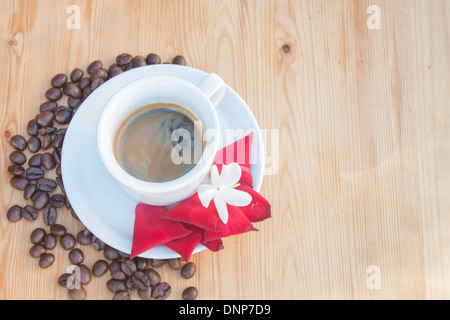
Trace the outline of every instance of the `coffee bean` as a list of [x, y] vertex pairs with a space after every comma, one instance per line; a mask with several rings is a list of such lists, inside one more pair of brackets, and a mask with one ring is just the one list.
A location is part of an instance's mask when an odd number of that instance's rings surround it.
[[99, 68], [103, 67], [103, 65], [101, 61], [100, 60], [96, 60], [94, 61], [88, 66], [87, 71], [90, 75], [91, 74], [96, 70]]
[[43, 151], [48, 149], [52, 146], [53, 140], [51, 136], [49, 135], [44, 135], [42, 139], [41, 147]]
[[107, 245], [104, 250], [104, 254], [105, 258], [109, 259], [110, 260], [115, 260], [119, 258], [120, 257], [119, 252], [115, 249]]
[[51, 192], [55, 190], [57, 186], [56, 182], [54, 180], [47, 178], [42, 178], [37, 181], [37, 186], [40, 191], [47, 192]]
[[32, 202], [36, 201], [36, 200], [43, 192], [39, 190], [36, 190], [31, 196], [31, 198], [30, 198]]
[[[67, 101], [69, 107], [73, 109], [74, 109], [78, 108], [81, 104], [82, 103], [82, 99], [81, 98], [77, 98], [69, 97]], [[82, 90], [84, 89], [79, 89]], [[89, 84], [90, 86], [90, 83]]]
[[44, 172], [41, 168], [35, 167], [29, 167], [26, 171], [26, 177], [30, 180], [36, 180], [40, 179], [44, 177]]
[[80, 270], [80, 282], [82, 285], [86, 285], [90, 283], [92, 279], [92, 275], [90, 270], [87, 266], [83, 264], [79, 264]]
[[39, 244], [43, 241], [46, 234], [46, 231], [42, 228], [35, 228], [30, 235], [30, 241], [34, 244]]
[[67, 81], [67, 76], [64, 74], [58, 74], [54, 76], [51, 81], [52, 86], [56, 88], [61, 88]]
[[25, 190], [25, 188], [29, 185], [29, 181], [27, 178], [20, 176], [15, 176], [11, 178], [10, 183], [13, 188], [20, 190]]
[[168, 298], [171, 292], [171, 288], [169, 284], [166, 282], [160, 282], [152, 291], [152, 297], [156, 299], [154, 300], [163, 300]]
[[41, 141], [38, 137], [34, 136], [33, 136], [31, 137], [30, 137], [27, 143], [28, 149], [30, 152], [35, 153], [40, 150], [41, 146]]
[[117, 64], [113, 64], [109, 69], [109, 73], [110, 77], [111, 78], [119, 74], [123, 73], [123, 71]]
[[53, 264], [55, 260], [55, 256], [53, 254], [49, 253], [45, 253], [41, 255], [39, 261], [39, 266], [43, 269], [45, 269], [49, 267]]
[[144, 57], [137, 55], [139, 56], [135, 56], [132, 60], [132, 64], [134, 68], [145, 66], [147, 65], [147, 63]]
[[41, 161], [42, 159], [42, 154], [36, 154], [31, 157], [28, 162], [29, 166], [36, 167], [41, 167], [42, 163]]
[[45, 252], [46, 254], [46, 250], [43, 245], [39, 244], [36, 244], [30, 248], [29, 252], [30, 256], [34, 258], [38, 258], [42, 256]]
[[10, 140], [10, 142], [11, 146], [17, 150], [21, 151], [25, 150], [27, 146], [27, 142], [23, 136], [19, 135], [14, 135]]
[[121, 261], [119, 260], [113, 260], [109, 265], [109, 269], [111, 273], [115, 271], [121, 271], [120, 265], [121, 267]]
[[64, 206], [65, 202], [65, 198], [63, 195], [59, 194], [55, 194], [51, 196], [49, 202], [50, 205], [56, 208], [60, 208], [60, 207]]
[[111, 277], [114, 279], [119, 280], [123, 280], [123, 281], [127, 279], [128, 277], [124, 272], [120, 270], [116, 270], [116, 271], [111, 272]]
[[84, 245], [88, 245], [92, 243], [92, 235], [90, 232], [88, 233], [82, 230], [83, 231], [78, 232], [77, 236], [77, 240], [80, 244]]
[[56, 162], [53, 156], [54, 155], [49, 153], [45, 153], [42, 155], [41, 162], [43, 167], [48, 170], [54, 169], [56, 166]]
[[43, 215], [44, 223], [49, 226], [53, 225], [56, 221], [57, 217], [57, 211], [54, 206], [50, 206], [46, 208], [45, 208], [43, 212]]
[[37, 186], [34, 184], [30, 184], [25, 188], [24, 193], [24, 199], [27, 200], [31, 198], [34, 193], [37, 189]]
[[46, 111], [55, 112], [56, 109], [58, 105], [55, 101], [49, 101], [42, 103], [39, 108], [39, 110], [41, 113]]
[[133, 282], [139, 289], [144, 290], [150, 286], [150, 281], [146, 274], [140, 271], [137, 271], [132, 274], [131, 278]]
[[153, 286], [155, 286], [161, 282], [161, 277], [159, 273], [153, 269], [149, 268], [144, 271], [145, 275], [146, 274], [150, 281], [150, 285]]
[[65, 273], [61, 275], [58, 279], [58, 285], [59, 285], [64, 288], [67, 288], [67, 284], [68, 280], [72, 275], [71, 273]]
[[62, 178], [60, 177], [56, 177], [56, 179], [55, 179], [62, 192], [65, 193], [65, 191]]
[[137, 271], [137, 268], [135, 262], [131, 260], [124, 260], [121, 265], [121, 269], [127, 276], [131, 276], [133, 273]]
[[10, 161], [15, 164], [19, 165], [23, 165], [26, 161], [26, 157], [22, 152], [18, 151], [13, 151], [9, 156]]
[[45, 96], [48, 100], [52, 101], [56, 101], [62, 98], [62, 93], [60, 89], [52, 87], [46, 91]]
[[50, 233], [45, 235], [43, 240], [44, 248], [48, 250], [51, 250], [55, 248], [57, 244], [57, 240], [56, 236]]
[[63, 108], [65, 109], [58, 110], [55, 114], [55, 119], [58, 124], [68, 124], [70, 121], [72, 117], [72, 113], [70, 109], [68, 108]]
[[57, 134], [54, 139], [52, 144], [53, 148], [61, 148], [63, 145], [63, 143], [65, 136], [64, 134]]
[[60, 243], [63, 249], [66, 250], [70, 250], [74, 248], [75, 247], [76, 241], [75, 237], [71, 234], [69, 233], [65, 233], [60, 239]]
[[104, 250], [104, 249], [106, 246], [107, 245], [94, 235], [92, 235], [92, 244], [95, 250], [98, 251]]
[[22, 217], [22, 211], [20, 206], [16, 205], [15, 205], [8, 209], [7, 213], [7, 217], [8, 221], [12, 222], [16, 222], [20, 220]]
[[90, 78], [86, 77], [84, 78], [83, 78], [77, 83], [79, 84], [77, 84], [80, 89], [81, 90], [82, 90], [90, 86], [91, 81]]
[[135, 290], [139, 289], [137, 287], [132, 280], [131, 277], [128, 277], [125, 281], [125, 285], [127, 289], [131, 291], [131, 290]]
[[44, 127], [39, 129], [38, 131], [38, 135], [43, 136], [50, 135], [50, 136], [54, 134], [58, 130], [54, 127], [50, 126], [48, 127]]
[[130, 292], [128, 291], [119, 291], [114, 295], [113, 300], [131, 300]]
[[193, 277], [196, 271], [196, 267], [194, 263], [190, 262], [183, 266], [181, 270], [181, 274], [183, 278], [188, 279]]
[[44, 111], [37, 115], [36, 118], [37, 124], [41, 126], [42, 127], [51, 127], [54, 119], [54, 115], [53, 112], [49, 111]]
[[124, 53], [117, 56], [116, 61], [117, 65], [120, 66], [124, 66], [128, 64], [132, 61], [133, 57], [130, 54]]
[[68, 295], [71, 300], [85, 300], [87, 296], [86, 291], [83, 287], [78, 288], [80, 289], [73, 288], [75, 289], [69, 289], [68, 291]]
[[120, 251], [118, 251], [120, 257], [124, 259], [122, 261], [126, 259], [130, 259], [130, 254]]
[[70, 82], [65, 84], [64, 89], [65, 94], [74, 98], [81, 98], [82, 96], [82, 92], [78, 86], [74, 83], [72, 82]]
[[174, 57], [172, 61], [172, 64], [182, 65], [184, 66], [186, 65], [186, 61], [184, 57], [180, 55], [178, 55]]
[[77, 82], [83, 77], [84, 73], [81, 69], [77, 68], [71, 72], [70, 77], [72, 82]]
[[60, 164], [61, 162], [61, 148], [58, 148], [54, 149], [54, 150], [52, 154], [54, 159], [56, 163]]
[[111, 279], [107, 281], [107, 287], [112, 293], [116, 293], [120, 291], [126, 291], [126, 289], [125, 282], [121, 280]]
[[124, 72], [128, 71], [134, 68], [132, 64], [133, 63], [130, 63], [121, 67]]
[[31, 136], [36, 136], [38, 133], [39, 128], [40, 128], [38, 124], [37, 123], [36, 119], [33, 119], [29, 121], [27, 125], [27, 133]]
[[167, 262], [167, 260], [163, 259], [153, 259], [151, 262], [151, 266], [154, 268], [158, 268], [166, 264]]
[[91, 91], [94, 91], [95, 90], [104, 83], [104, 80], [101, 78], [96, 78], [92, 80], [91, 83], [90, 87]]
[[198, 291], [197, 288], [193, 287], [188, 287], [183, 291], [182, 296], [183, 300], [194, 300], [196, 299], [198, 295]]
[[99, 277], [105, 274], [108, 270], [108, 263], [104, 260], [99, 260], [95, 262], [92, 268], [92, 273], [95, 277]]
[[179, 270], [181, 266], [180, 267], [180, 262], [178, 258], [176, 258], [168, 260], [169, 267], [174, 270]]
[[137, 257], [137, 258], [134, 259], [135, 261], [136, 266], [138, 271], [144, 271], [147, 267], [147, 259]]
[[[92, 89], [89, 87], [85, 88], [84, 88], [82, 92], [83, 94], [82, 98], [83, 102], [92, 92]], [[102, 82], [101, 83], [100, 79], [96, 85], [100, 85]]]
[[108, 71], [106, 69], [102, 68], [99, 68], [92, 73], [90, 79], [92, 84], [93, 79], [100, 78], [104, 80], [105, 82], [108, 78]]
[[66, 234], [66, 229], [63, 225], [57, 224], [52, 224], [50, 227], [50, 231], [53, 235], [62, 237], [63, 236]]
[[151, 300], [152, 298], [152, 288], [150, 285], [149, 287], [143, 290], [139, 289], [138, 292], [138, 294], [141, 300]]
[[33, 203], [34, 207], [36, 210], [40, 210], [46, 207], [49, 202], [49, 200], [50, 198], [48, 193], [47, 192], [43, 192], [39, 194], [39, 195], [34, 201]]
[[22, 166], [16, 165], [12, 165], [8, 167], [8, 172], [12, 175], [18, 176], [22, 176], [25, 172], [25, 170]]
[[82, 251], [80, 249], [76, 248], [70, 251], [68, 256], [71, 263], [75, 265], [82, 264], [80, 263], [84, 262], [84, 255]]
[[160, 58], [157, 54], [153, 53], [151, 53], [146, 57], [146, 61], [148, 65], [156, 64], [160, 64], [161, 63], [161, 59]]

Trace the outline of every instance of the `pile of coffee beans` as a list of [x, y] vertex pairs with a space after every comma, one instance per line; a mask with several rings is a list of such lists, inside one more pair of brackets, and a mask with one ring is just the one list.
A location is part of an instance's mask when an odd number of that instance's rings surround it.
[[[68, 259], [73, 265], [78, 267], [80, 282], [78, 287], [73, 286], [74, 273], [63, 273], [58, 280], [58, 284], [68, 290], [68, 295], [71, 299], [80, 300], [86, 299], [86, 286], [91, 282], [92, 276], [101, 277], [109, 271], [111, 278], [107, 283], [107, 288], [113, 295], [113, 300], [130, 300], [130, 291], [137, 290], [140, 298], [144, 300], [162, 300], [168, 298], [172, 290], [170, 284], [161, 280], [160, 274], [155, 270], [167, 264], [171, 269], [179, 271], [181, 276], [189, 280], [195, 273], [197, 267], [191, 262], [184, 264], [180, 258], [167, 260], [134, 258], [107, 245], [85, 228], [74, 235], [68, 232], [65, 226], [58, 224], [59, 209], [64, 207], [71, 212], [73, 218], [79, 220], [66, 195], [61, 174], [61, 155], [66, 129], [77, 110], [88, 96], [105, 82], [119, 74], [135, 68], [161, 63], [161, 59], [157, 54], [151, 53], [146, 56], [133, 56], [126, 52], [117, 56], [114, 64], [106, 68], [101, 60], [96, 60], [89, 64], [85, 73], [82, 69], [76, 68], [68, 74], [56, 74], [51, 80], [51, 86], [44, 94], [46, 101], [39, 105], [39, 113], [26, 124], [27, 136], [16, 134], [10, 138], [10, 144], [13, 149], [9, 156], [11, 163], [7, 170], [12, 176], [10, 182], [12, 187], [23, 192], [24, 200], [31, 202], [25, 206], [13, 205], [7, 212], [7, 219], [11, 222], [17, 222], [23, 218], [28, 221], [35, 221], [42, 215], [42, 226], [33, 230], [30, 236], [31, 246], [29, 252], [30, 256], [37, 259], [39, 267], [45, 269], [51, 267], [55, 261], [55, 255], [50, 252], [57, 247], [58, 242], [62, 249], [68, 251]], [[97, 251], [103, 251], [104, 258], [95, 262], [91, 269], [84, 264], [84, 252], [76, 245], [91, 246]], [[198, 292], [195, 287], [188, 287], [182, 293], [182, 298], [191, 300], [197, 298]], [[184, 56], [175, 56], [171, 62], [174, 64], [187, 65]]]

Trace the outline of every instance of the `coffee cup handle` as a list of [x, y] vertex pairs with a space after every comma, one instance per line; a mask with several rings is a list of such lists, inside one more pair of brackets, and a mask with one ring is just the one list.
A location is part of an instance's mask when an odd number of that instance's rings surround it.
[[198, 87], [209, 99], [214, 107], [216, 107], [222, 99], [225, 93], [226, 86], [224, 80], [216, 74], [211, 73], [202, 80]]

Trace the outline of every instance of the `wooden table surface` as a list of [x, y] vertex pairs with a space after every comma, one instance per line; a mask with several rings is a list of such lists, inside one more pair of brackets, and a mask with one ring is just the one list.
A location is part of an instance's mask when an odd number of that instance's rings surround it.
[[[199, 272], [188, 281], [167, 267], [160, 268], [161, 276], [173, 286], [172, 299], [180, 299], [182, 290], [191, 285], [199, 288], [199, 299], [450, 299], [450, 1], [351, 0], [269, 1], [263, 0], [231, 1], [19, 0], [1, 0], [0, 23], [0, 91], [1, 161], [0, 276], [0, 299], [67, 299], [67, 291], [57, 286], [56, 279], [70, 264], [66, 253], [60, 246], [53, 250], [57, 260], [51, 268], [42, 271], [28, 254], [30, 231], [45, 225], [41, 217], [33, 223], [22, 220], [14, 224], [7, 222], [6, 211], [13, 204], [26, 205], [21, 192], [11, 189], [8, 156], [12, 149], [7, 136], [26, 133], [26, 123], [37, 113], [52, 75], [79, 67], [85, 69], [92, 60], [99, 59], [110, 65], [121, 52], [142, 56], [154, 51], [167, 62], [178, 54], [184, 55], [189, 66], [219, 74], [249, 105], [262, 129], [279, 129], [279, 140], [266, 147], [273, 163], [260, 191], [272, 204], [272, 219], [257, 224], [259, 231], [224, 240], [225, 249], [217, 253], [205, 251], [193, 256]], [[86, 287], [89, 299], [112, 299], [105, 285], [108, 275], [94, 280]], [[66, 213], [59, 216], [57, 220], [75, 234], [83, 228]], [[69, 5], [77, 5], [81, 14], [79, 29], [69, 29], [66, 22], [74, 17]], [[83, 248], [89, 268], [103, 255], [90, 248]]]

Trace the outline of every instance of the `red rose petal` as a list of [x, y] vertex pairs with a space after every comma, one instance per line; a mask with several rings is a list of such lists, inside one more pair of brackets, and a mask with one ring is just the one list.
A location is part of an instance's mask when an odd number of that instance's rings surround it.
[[194, 225], [206, 230], [215, 231], [219, 217], [213, 201], [212, 200], [208, 208], [205, 208], [201, 203], [199, 198], [197, 194], [195, 194], [182, 202], [170, 210], [163, 216], [163, 218], [186, 223]]
[[252, 202], [248, 206], [242, 207], [238, 207], [246, 216], [251, 222], [259, 222], [271, 217], [271, 206], [269, 202], [262, 196], [257, 192], [251, 188], [242, 184], [235, 189], [249, 193], [252, 197]]
[[233, 235], [244, 233], [251, 231], [257, 231], [247, 217], [241, 212], [239, 207], [236, 207], [227, 205], [229, 218], [227, 224], [225, 224], [220, 220], [218, 221], [217, 228], [217, 232], [212, 232], [208, 230], [205, 230], [204, 241], [205, 243], [211, 241], [216, 240]]
[[162, 207], [147, 205], [143, 203], [139, 203], [135, 209], [135, 217], [133, 239], [131, 254], [131, 258], [136, 256], [158, 245], [164, 244], [170, 241], [186, 236], [192, 232], [184, 227], [181, 223], [165, 219], [161, 219], [161, 216], [167, 212], [166, 208]]
[[182, 224], [185, 228], [193, 232], [184, 237], [170, 241], [164, 245], [176, 252], [188, 263], [193, 252], [197, 245], [203, 237], [204, 229], [199, 228], [188, 224]]
[[212, 240], [207, 242], [201, 241], [201, 245], [202, 244], [210, 250], [216, 252], [220, 250], [224, 249], [224, 245], [223, 244], [222, 239], [218, 239], [216, 240]]

